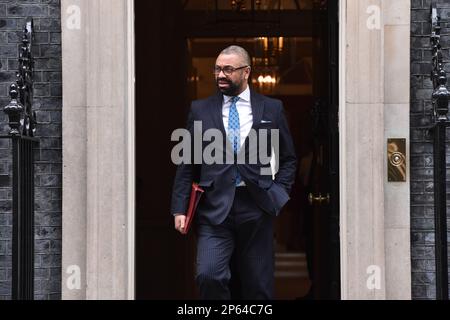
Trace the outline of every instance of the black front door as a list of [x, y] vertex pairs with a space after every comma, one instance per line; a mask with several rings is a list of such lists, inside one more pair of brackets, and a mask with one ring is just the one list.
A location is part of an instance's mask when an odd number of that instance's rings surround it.
[[310, 229], [306, 231], [307, 253], [310, 275], [312, 282], [312, 289], [311, 294], [314, 299], [340, 299], [339, 208], [339, 147], [338, 124], [338, 0], [322, 1], [320, 10], [315, 10], [314, 20], [314, 64], [314, 103], [311, 114], [313, 122], [312, 160], [308, 191], [308, 201], [310, 208], [306, 221], [310, 224]]

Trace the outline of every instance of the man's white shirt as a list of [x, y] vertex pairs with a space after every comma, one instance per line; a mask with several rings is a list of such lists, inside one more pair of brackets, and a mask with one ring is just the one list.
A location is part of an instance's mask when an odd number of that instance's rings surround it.
[[[239, 99], [236, 104], [237, 111], [239, 115], [240, 131], [240, 146], [242, 147], [253, 125], [253, 115], [251, 105], [251, 99], [250, 90], [248, 86], [239, 96], [238, 94]], [[222, 114], [224, 127], [228, 138], [228, 128], [230, 108], [232, 103], [231, 100], [233, 97], [231, 96], [223, 95]], [[245, 182], [243, 181], [237, 186], [245, 186]]]
[[[249, 134], [253, 124], [253, 117], [251, 105], [250, 90], [247, 85], [247, 89], [243, 91], [239, 96], [238, 94], [239, 99], [236, 104], [236, 107], [239, 115], [240, 129], [240, 146], [242, 147], [246, 139]], [[223, 95], [222, 114], [223, 118], [223, 122], [226, 132], [228, 137], [228, 126], [231, 103], [232, 96]]]

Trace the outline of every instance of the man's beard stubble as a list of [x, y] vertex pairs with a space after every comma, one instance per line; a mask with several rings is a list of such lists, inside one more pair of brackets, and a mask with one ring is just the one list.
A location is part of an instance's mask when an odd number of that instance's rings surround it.
[[[220, 78], [216, 80], [217, 89], [218, 88], [224, 95], [231, 96], [237, 96], [240, 92], [240, 85], [236, 83], [234, 83], [230, 80], [226, 78]], [[219, 87], [219, 81], [225, 82], [228, 83], [229, 87], [225, 89], [226, 88], [223, 89]]]

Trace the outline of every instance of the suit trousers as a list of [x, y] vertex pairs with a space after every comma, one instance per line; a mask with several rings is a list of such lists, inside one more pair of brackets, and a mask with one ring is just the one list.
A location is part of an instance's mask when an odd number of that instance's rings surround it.
[[230, 287], [231, 272], [230, 267], [230, 262], [232, 255], [235, 262], [240, 281], [240, 298], [248, 300], [273, 299], [274, 275], [273, 224], [274, 217], [259, 208], [246, 187], [237, 187], [234, 200], [229, 214], [224, 222], [218, 225], [212, 225], [202, 221], [197, 224], [197, 264], [196, 281], [199, 288], [201, 298], [207, 300], [226, 300], [231, 298]]

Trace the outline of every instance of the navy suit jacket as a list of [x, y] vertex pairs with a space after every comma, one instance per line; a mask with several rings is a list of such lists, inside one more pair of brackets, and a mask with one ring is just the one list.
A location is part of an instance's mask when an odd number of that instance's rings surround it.
[[[246, 161], [244, 165], [236, 161], [232, 163], [226, 162], [225, 156], [233, 153], [224, 128], [222, 113], [223, 95], [220, 93], [205, 99], [193, 101], [190, 110], [187, 123], [187, 128], [194, 136], [194, 121], [202, 121], [202, 133], [211, 128], [220, 130], [223, 136], [223, 147], [220, 151], [223, 156], [223, 163], [201, 164], [180, 164], [177, 169], [173, 187], [171, 207], [171, 214], [186, 213], [189, 201], [192, 182], [197, 181], [205, 191], [197, 209], [196, 218], [204, 219], [211, 224], [216, 225], [222, 223], [226, 218], [232, 206], [235, 193], [236, 170], [239, 170], [241, 177], [245, 182], [254, 200], [259, 207], [270, 214], [277, 215], [289, 199], [289, 194], [295, 178], [297, 162], [296, 155], [281, 101], [260, 95], [251, 90], [251, 103], [253, 118], [253, 125], [251, 129], [255, 130], [257, 143], [250, 143], [250, 139], [256, 139], [248, 137], [240, 151], [247, 161], [251, 155], [258, 155], [260, 143], [265, 142], [260, 140], [259, 132], [265, 128], [268, 136], [261, 135], [267, 145], [267, 150], [271, 153], [271, 129], [279, 129], [279, 157], [277, 161], [279, 165], [279, 169], [273, 181], [272, 175], [261, 175], [261, 168], [270, 168], [270, 164], [262, 163], [258, 156], [256, 163], [250, 163]], [[206, 146], [212, 142], [202, 142], [202, 152]]]

